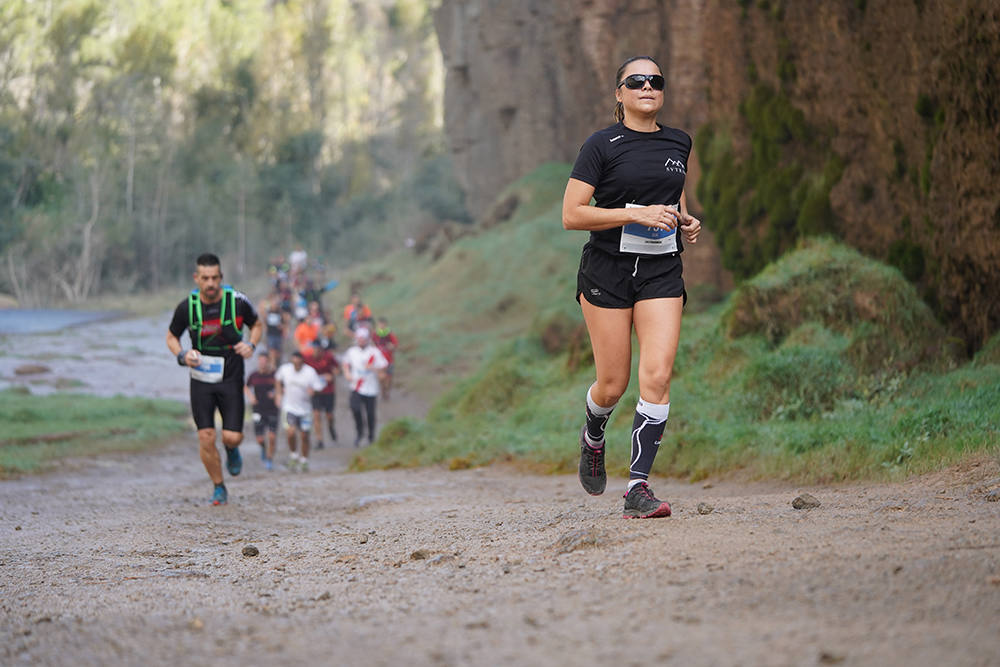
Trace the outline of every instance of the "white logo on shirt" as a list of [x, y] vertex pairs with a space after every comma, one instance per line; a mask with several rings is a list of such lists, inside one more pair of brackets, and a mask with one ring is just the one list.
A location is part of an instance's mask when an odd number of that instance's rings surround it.
[[686, 170], [683, 162], [679, 160], [668, 158], [664, 164], [666, 171], [679, 173], [686, 174]]
[[617, 135], [609, 140], [609, 143], [613, 143], [618, 140], [624, 137], [624, 135]]

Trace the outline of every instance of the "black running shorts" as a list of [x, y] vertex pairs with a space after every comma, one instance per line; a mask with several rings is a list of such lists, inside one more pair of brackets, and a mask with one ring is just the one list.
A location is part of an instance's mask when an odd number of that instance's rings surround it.
[[190, 383], [190, 401], [193, 418], [197, 429], [215, 428], [215, 412], [217, 408], [222, 415], [222, 429], [231, 431], [242, 432], [244, 419], [245, 404], [242, 377], [234, 381], [225, 381], [217, 383], [207, 383], [192, 379]]
[[315, 393], [312, 397], [311, 401], [313, 410], [320, 412], [331, 413], [334, 411], [335, 397], [335, 393]]
[[686, 294], [682, 273], [682, 260], [679, 254], [669, 256], [659, 255], [618, 255], [609, 253], [587, 243], [583, 249], [577, 280], [576, 298], [578, 302], [582, 293], [590, 304], [603, 308], [632, 308], [639, 300], [682, 297], [686, 303]]
[[259, 437], [264, 435], [268, 431], [273, 432], [277, 432], [279, 417], [278, 413], [266, 414], [254, 413], [254, 427], [255, 435]]

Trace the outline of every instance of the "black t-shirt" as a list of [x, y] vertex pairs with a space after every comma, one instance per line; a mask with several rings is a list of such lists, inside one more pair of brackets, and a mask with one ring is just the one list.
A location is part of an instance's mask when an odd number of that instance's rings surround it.
[[[678, 204], [684, 187], [688, 159], [692, 145], [691, 137], [682, 130], [661, 126], [657, 132], [638, 132], [618, 123], [594, 133], [583, 144], [570, 176], [594, 186], [595, 206], [602, 208], [624, 208], [626, 204], [649, 205], [664, 204]], [[621, 227], [591, 232], [590, 243], [612, 254], [620, 254]], [[683, 249], [678, 235], [678, 251]]]
[[[192, 346], [196, 349], [213, 348], [203, 352], [206, 354], [225, 357], [223, 381], [238, 381], [242, 384], [244, 376], [244, 359], [231, 348], [242, 340], [242, 330], [244, 326], [253, 327], [259, 319], [256, 310], [246, 295], [234, 289], [233, 294], [235, 301], [235, 328], [228, 326], [222, 327], [221, 309], [224, 302], [228, 305], [228, 298], [224, 297], [214, 304], [202, 303], [202, 325], [199, 343], [192, 339]], [[186, 329], [191, 337], [188, 300], [186, 297], [176, 308], [168, 330], [179, 339]]]
[[251, 388], [254, 393], [257, 403], [254, 407], [254, 411], [262, 415], [277, 415], [279, 411], [275, 401], [275, 372], [265, 373], [258, 371], [254, 371], [247, 379], [246, 385]]

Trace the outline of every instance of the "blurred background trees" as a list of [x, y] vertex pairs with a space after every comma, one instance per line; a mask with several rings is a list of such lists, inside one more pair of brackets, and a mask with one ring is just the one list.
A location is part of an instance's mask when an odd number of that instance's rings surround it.
[[23, 305], [82, 300], [101, 291], [156, 289], [188, 276], [194, 255], [211, 249], [223, 256], [228, 277], [261, 271], [268, 259], [300, 243], [328, 265], [385, 251], [445, 220], [469, 221], [444, 147], [442, 125], [443, 72], [428, 0], [399, 0], [371, 3], [346, 0], [110, 1], [6, 0], [0, 8], [0, 290], [13, 294]]

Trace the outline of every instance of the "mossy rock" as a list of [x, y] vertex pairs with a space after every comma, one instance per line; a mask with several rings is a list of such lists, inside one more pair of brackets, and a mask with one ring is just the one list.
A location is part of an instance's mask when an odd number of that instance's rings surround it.
[[844, 354], [860, 373], [869, 374], [883, 370], [906, 371], [918, 367], [944, 369], [958, 360], [960, 351], [911, 284], [895, 269], [863, 256], [855, 250], [828, 239], [804, 240], [799, 246], [737, 289], [732, 296], [723, 317], [723, 330], [732, 339], [748, 335], [762, 335], [774, 346], [780, 345], [793, 331], [810, 322], [818, 324], [848, 340]]
[[975, 360], [976, 365], [993, 364], [1000, 365], [1000, 332], [990, 337], [976, 355]]

